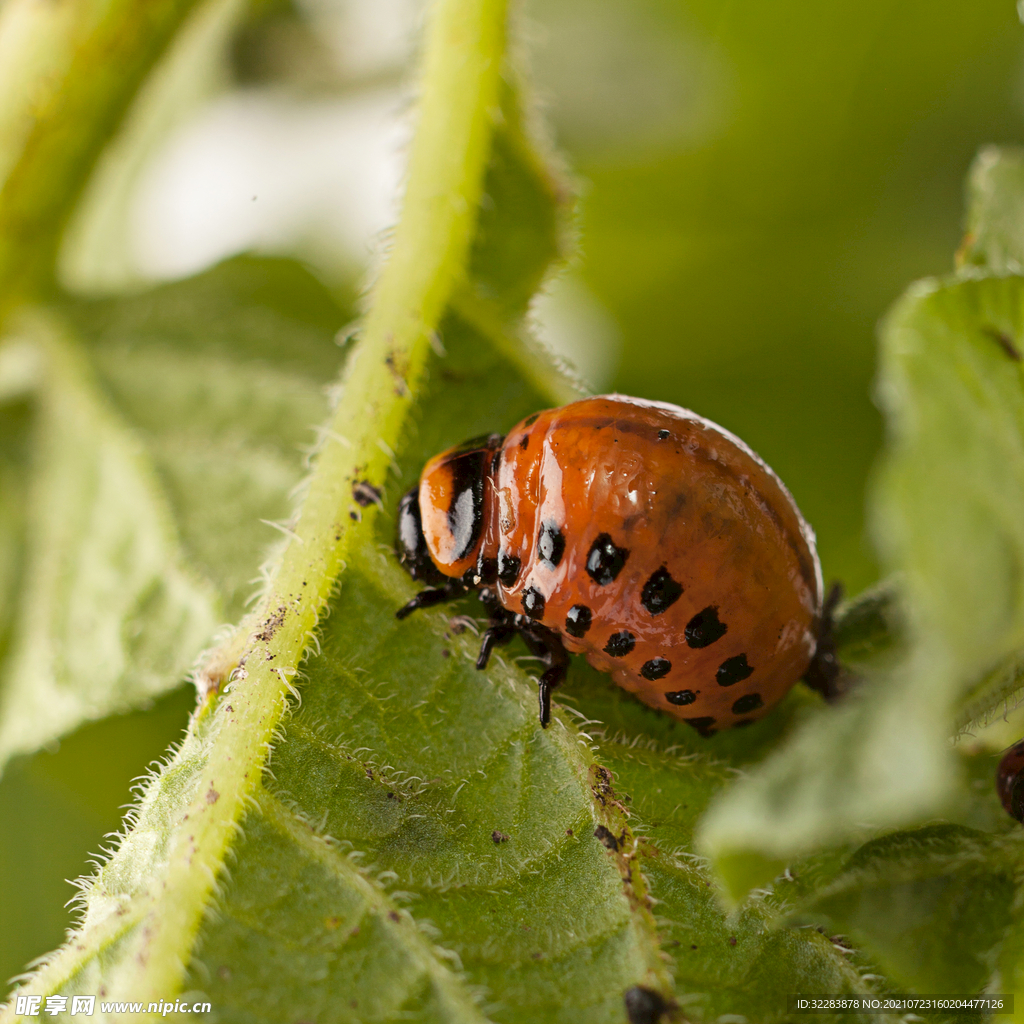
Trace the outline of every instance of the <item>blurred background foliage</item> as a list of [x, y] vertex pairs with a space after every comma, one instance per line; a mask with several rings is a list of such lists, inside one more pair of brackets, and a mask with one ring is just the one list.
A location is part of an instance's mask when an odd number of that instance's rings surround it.
[[[759, 6], [716, 0], [534, 0], [523, 13], [539, 98], [579, 183], [580, 256], [536, 307], [537, 330], [597, 387], [688, 405], [741, 435], [778, 470], [818, 533], [824, 572], [856, 593], [876, 577], [863, 511], [865, 485], [881, 440], [881, 421], [871, 401], [875, 322], [911, 279], [948, 270], [961, 232], [963, 178], [974, 152], [984, 143], [1020, 141], [1024, 116], [1024, 37], [1011, 0], [858, 0], [782, 0]], [[69, 232], [61, 259], [66, 287], [81, 293], [115, 293], [190, 274], [241, 251], [299, 254], [352, 309], [394, 214], [407, 129], [408, 75], [421, 15], [419, 0], [214, 1], [200, 12], [145, 91], [95, 175]], [[185, 687], [147, 710], [84, 728], [53, 750], [13, 763], [0, 783], [0, 870], [20, 884], [0, 889], [0, 971], [6, 979], [62, 940], [72, 889], [62, 880], [81, 874], [130, 799], [129, 783], [182, 732], [193, 697]]]

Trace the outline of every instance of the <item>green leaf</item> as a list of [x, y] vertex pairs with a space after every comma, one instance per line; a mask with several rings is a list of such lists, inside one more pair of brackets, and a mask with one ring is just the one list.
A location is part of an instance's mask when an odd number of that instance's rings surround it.
[[0, 555], [7, 569], [0, 578], [0, 692], [0, 765], [15, 753], [35, 750], [88, 720], [137, 706], [176, 685], [226, 617], [237, 620], [254, 588], [254, 557], [276, 534], [265, 523], [288, 516], [289, 493], [302, 477], [301, 447], [313, 443], [313, 427], [328, 410], [324, 389], [341, 359], [332, 338], [346, 314], [304, 270], [286, 261], [238, 259], [194, 279], [128, 299], [63, 304], [57, 316], [37, 314], [0, 348], [12, 387], [21, 379], [23, 388], [0, 408], [8, 427], [0, 435], [4, 481], [0, 503]]
[[1018, 277], [922, 283], [890, 315], [883, 337], [882, 398], [889, 413], [893, 440], [880, 488], [877, 536], [887, 558], [904, 569], [909, 621], [918, 648], [933, 647], [922, 656], [934, 660], [936, 672], [947, 673], [952, 694], [1024, 644], [1024, 417], [1024, 379], [1019, 355], [1014, 354], [1024, 326], [1024, 281]]
[[108, 395], [148, 449], [173, 511], [189, 562], [216, 585], [226, 621], [237, 621], [254, 591], [254, 552], [261, 552], [276, 535], [266, 522], [286, 519], [291, 505], [289, 494], [302, 477], [302, 454], [314, 445], [316, 428], [328, 411], [326, 388], [335, 378], [343, 357], [333, 340], [350, 315], [309, 272], [293, 261], [239, 256], [197, 277], [128, 298], [64, 304], [62, 311], [78, 329]]
[[0, 727], [0, 763], [15, 753], [34, 750], [81, 723], [145, 700], [177, 681], [216, 625], [212, 593], [186, 571], [177, 554], [173, 528], [144, 451], [98, 392], [75, 345], [46, 322], [25, 325], [37, 347], [46, 383], [40, 387], [26, 528], [27, 550], [20, 597], [4, 669]]
[[[881, 398], [890, 423], [890, 439], [875, 493], [875, 535], [885, 564], [899, 576], [906, 621], [906, 653], [897, 663], [875, 668], [844, 703], [817, 716], [709, 814], [704, 833], [705, 848], [719, 859], [752, 850], [776, 861], [864, 834], [866, 829], [913, 824], [940, 812], [956, 789], [956, 770], [946, 737], [1001, 707], [1019, 685], [1012, 671], [1024, 641], [1024, 394], [1021, 363], [1015, 351], [1024, 326], [1024, 281], [1018, 277], [964, 277], [916, 284], [889, 315], [882, 329]], [[737, 875], [726, 882], [737, 896], [752, 879]]]
[[1012, 920], [1020, 851], [1020, 835], [999, 838], [953, 824], [940, 824], [892, 834], [865, 844], [851, 856], [835, 879], [801, 907], [801, 911], [826, 919], [831, 928], [863, 944], [885, 968], [896, 984], [921, 992], [965, 994], [982, 991], [990, 980], [995, 952]]
[[965, 269], [974, 266], [983, 267], [997, 273], [1021, 273], [1024, 269], [1024, 150], [1014, 147], [989, 146], [980, 151], [970, 169], [967, 186], [968, 207], [965, 238], [957, 255], [958, 264]]
[[848, 669], [875, 664], [898, 648], [904, 629], [899, 605], [900, 595], [895, 579], [889, 579], [873, 586], [837, 608], [833, 629], [836, 646], [841, 655], [841, 664]]

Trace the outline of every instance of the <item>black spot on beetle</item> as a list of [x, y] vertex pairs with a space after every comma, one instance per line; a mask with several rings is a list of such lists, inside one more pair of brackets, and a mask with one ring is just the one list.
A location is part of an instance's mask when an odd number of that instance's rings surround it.
[[539, 413], [532, 415], [525, 420], [523, 425], [526, 427], [530, 427], [536, 422], [539, 417]]
[[574, 605], [567, 614], [565, 624], [566, 632], [573, 637], [582, 638], [590, 629], [592, 622], [592, 612], [586, 605]]
[[528, 448], [529, 440], [529, 434], [524, 434], [521, 438], [519, 442], [519, 446], [522, 450], [526, 450]]
[[660, 429], [658, 432], [658, 440], [664, 440], [670, 438], [670, 431], [666, 429]]
[[719, 640], [727, 631], [727, 625], [721, 622], [718, 617], [718, 609], [714, 606], [708, 606], [691, 618], [685, 628], [685, 638], [688, 645], [692, 648], [703, 648]]
[[734, 714], [744, 714], [760, 708], [764, 706], [762, 698], [759, 693], [748, 693], [737, 699], [732, 706], [732, 710]]
[[543, 524], [538, 539], [538, 553], [540, 560], [553, 569], [558, 566], [565, 549], [565, 537], [554, 522], [548, 521]]
[[643, 586], [641, 596], [641, 602], [651, 615], [658, 615], [667, 610], [683, 594], [683, 587], [671, 576], [666, 567], [662, 566], [654, 572]]
[[[687, 688], [679, 691], [666, 692], [665, 697], [668, 702], [675, 705], [683, 706], [691, 704], [696, 701], [696, 694]], [[690, 722], [695, 720], [686, 720]]]
[[624, 1002], [629, 1024], [659, 1024], [668, 1007], [664, 999], [657, 992], [637, 984], [624, 992]]
[[499, 551], [497, 562], [497, 577], [500, 582], [508, 587], [513, 585], [517, 580], [521, 567], [521, 561], [518, 557], [510, 555], [503, 551]]
[[648, 680], [656, 680], [665, 676], [671, 669], [671, 661], [660, 657], [656, 657], [646, 662], [645, 662], [641, 669], [641, 675]]
[[717, 731], [714, 727], [716, 721], [715, 718], [709, 716], [684, 719], [684, 721], [698, 732], [702, 737], [709, 737], [714, 735]]
[[522, 594], [521, 600], [523, 609], [526, 615], [532, 619], [539, 619], [543, 617], [545, 605], [545, 599], [542, 593], [536, 587], [528, 587]]
[[624, 630], [611, 635], [607, 643], [604, 648], [605, 652], [615, 657], [623, 657], [631, 653], [635, 646], [635, 636], [628, 631]]
[[476, 574], [479, 578], [479, 582], [473, 585], [485, 584], [489, 585], [494, 583], [497, 578], [497, 560], [483, 557], [481, 552], [481, 556], [478, 560]]
[[717, 670], [716, 677], [718, 684], [722, 686], [730, 686], [749, 677], [754, 669], [749, 665], [745, 654], [740, 654], [724, 661]]
[[620, 548], [615, 545], [610, 535], [603, 533], [598, 536], [589, 550], [586, 565], [587, 572], [598, 585], [606, 585], [614, 581], [623, 567], [629, 555], [628, 549]]

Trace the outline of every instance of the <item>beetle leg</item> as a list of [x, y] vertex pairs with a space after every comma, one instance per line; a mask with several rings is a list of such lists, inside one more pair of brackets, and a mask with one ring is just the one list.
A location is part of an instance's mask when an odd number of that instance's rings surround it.
[[490, 617], [492, 624], [509, 623], [514, 620], [514, 614], [505, 609], [501, 604], [496, 593], [489, 587], [485, 587], [478, 591], [478, 597]]
[[515, 636], [516, 630], [513, 625], [503, 624], [496, 624], [490, 626], [484, 631], [476, 664], [478, 671], [486, 668], [493, 648], [507, 643]]
[[560, 635], [551, 630], [541, 627], [533, 626], [521, 631], [524, 641], [533, 654], [542, 658], [547, 666], [538, 683], [539, 716], [541, 726], [546, 728], [550, 721], [550, 692], [564, 681], [569, 667], [569, 655], [564, 646]]
[[545, 729], [550, 721], [550, 692], [563, 682], [567, 673], [568, 665], [568, 658], [566, 654], [566, 663], [554, 665], [544, 673], [539, 681], [539, 688], [538, 693], [540, 725]]
[[843, 595], [843, 585], [837, 582], [832, 584], [824, 601], [815, 652], [810, 664], [803, 678], [808, 685], [822, 694], [828, 702], [833, 702], [845, 692], [842, 667], [837, 657], [834, 630], [834, 612]]
[[404, 619], [414, 611], [422, 608], [431, 607], [457, 598], [465, 594], [465, 588], [460, 580], [452, 580], [440, 588], [426, 589], [420, 592], [411, 600], [396, 612], [396, 619]]
[[517, 631], [515, 624], [515, 615], [503, 607], [494, 591], [489, 586], [478, 591], [478, 596], [489, 616], [489, 625], [483, 634], [479, 654], [475, 665], [478, 670], [486, 668], [493, 648], [509, 642]]

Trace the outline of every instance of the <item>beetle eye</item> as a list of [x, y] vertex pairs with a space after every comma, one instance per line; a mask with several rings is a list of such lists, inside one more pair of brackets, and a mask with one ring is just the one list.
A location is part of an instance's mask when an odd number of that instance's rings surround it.
[[399, 504], [397, 522], [397, 546], [400, 562], [413, 578], [431, 584], [440, 584], [445, 578], [432, 561], [423, 532], [417, 485], [404, 495]]

